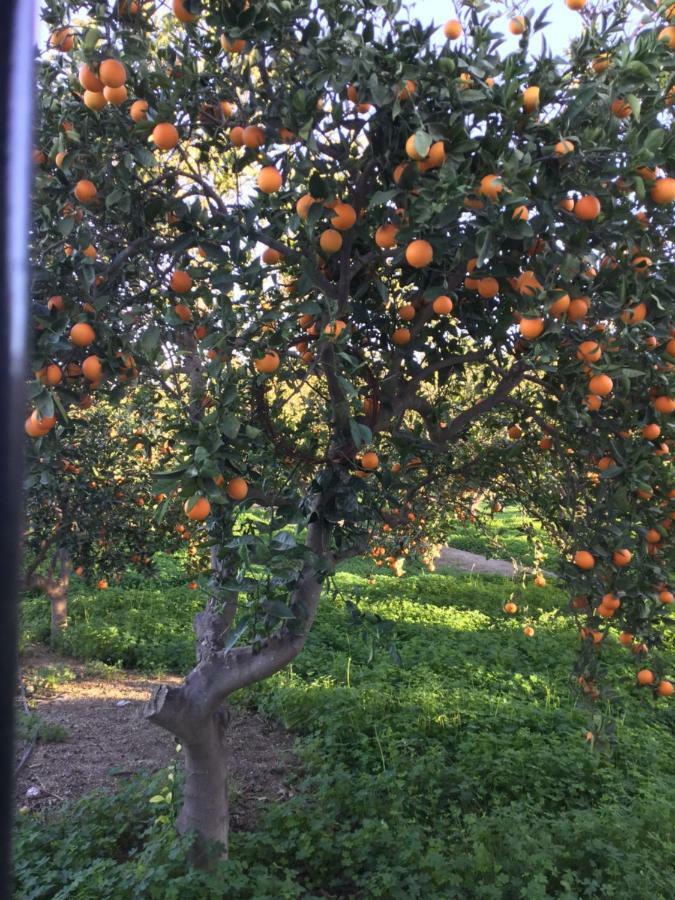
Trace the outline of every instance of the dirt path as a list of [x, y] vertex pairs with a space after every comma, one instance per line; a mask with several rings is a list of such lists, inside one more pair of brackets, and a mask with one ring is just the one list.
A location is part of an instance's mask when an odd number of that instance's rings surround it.
[[448, 567], [464, 572], [471, 572], [481, 575], [496, 575], [510, 578], [532, 570], [525, 567], [515, 567], [511, 561], [498, 559], [489, 559], [481, 555], [449, 547], [444, 547], [435, 562], [437, 568]]
[[[18, 774], [16, 789], [17, 806], [41, 809], [81, 796], [97, 788], [113, 791], [120, 780], [141, 770], [153, 773], [176, 759], [175, 742], [168, 733], [146, 722], [141, 714], [142, 706], [159, 683], [177, 683], [180, 679], [169, 677], [157, 679], [133, 672], [115, 672], [113, 677], [89, 674], [86, 665], [53, 654], [44, 648], [34, 648], [22, 658], [22, 669], [30, 710], [42, 720], [65, 729], [64, 742], [38, 742]], [[291, 751], [292, 739], [286, 732], [261, 716], [234, 709], [228, 734], [233, 788], [232, 825], [241, 829], [249, 827], [254, 820], [256, 808], [261, 802], [283, 800], [291, 794], [285, 783], [296, 764]], [[18, 765], [28, 745], [19, 741], [16, 756]]]

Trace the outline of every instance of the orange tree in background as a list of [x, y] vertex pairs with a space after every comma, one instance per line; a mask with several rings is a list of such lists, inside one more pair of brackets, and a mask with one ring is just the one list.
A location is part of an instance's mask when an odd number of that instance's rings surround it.
[[[675, 141], [671, 131], [675, 38], [671, 4], [643, 3], [640, 25], [627, 39], [629, 2], [575, 3], [586, 26], [567, 59], [530, 56], [529, 40], [546, 22], [520, 16], [510, 29], [522, 37], [512, 53], [499, 44], [508, 20], [499, 3], [466, 2], [460, 20], [446, 24], [444, 45], [390, 0], [175, 2], [169, 16], [142, 2], [104, 7], [53, 1], [44, 15], [53, 35], [40, 63], [40, 124], [34, 234], [35, 368], [48, 372], [27, 428], [41, 454], [67, 440], [62, 375], [80, 404], [136, 379], [181, 392], [180, 414], [163, 426], [176, 440], [176, 462], [157, 473], [163, 492], [179, 491], [187, 519], [204, 523], [215, 550], [209, 600], [197, 622], [198, 664], [181, 686], [163, 687], [148, 706], [148, 719], [176, 734], [185, 748], [186, 788], [178, 829], [227, 845], [227, 790], [221, 741], [228, 695], [278, 671], [300, 652], [316, 615], [322, 585], [340, 559], [380, 546], [396, 563], [412, 521], [433, 517], [468, 491], [507, 490], [556, 530], [566, 549], [560, 574], [584, 623], [584, 654], [592, 661], [613, 631], [645, 653], [657, 645], [671, 596], [667, 573], [674, 495], [669, 467], [674, 357], [672, 235]], [[666, 694], [669, 685], [641, 661], [641, 681]], [[265, 515], [241, 514], [255, 504]]]
[[[72, 407], [58, 442], [31, 443], [28, 460], [30, 471], [26, 486], [26, 586], [43, 590], [51, 601], [52, 639], [66, 626], [69, 581], [72, 570], [100, 590], [106, 590], [111, 582], [119, 582], [127, 567], [150, 572], [153, 553], [186, 547], [194, 572], [204, 565], [204, 536], [184, 521], [174, 503], [153, 488], [153, 471], [172, 454], [171, 445], [162, 438], [161, 427], [162, 416], [152, 405], [157, 398], [153, 392], [138, 387], [115, 406], [103, 398], [86, 411]], [[149, 417], [139, 410], [139, 405], [152, 412]], [[34, 389], [42, 396], [39, 384]]]

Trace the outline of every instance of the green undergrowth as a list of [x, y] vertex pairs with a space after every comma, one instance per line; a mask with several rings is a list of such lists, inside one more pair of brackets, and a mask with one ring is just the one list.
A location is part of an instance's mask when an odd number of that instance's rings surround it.
[[498, 513], [490, 513], [489, 509], [482, 509], [479, 523], [455, 522], [449, 525], [446, 541], [448, 546], [482, 555], [491, 558], [514, 560], [522, 565], [529, 566], [539, 565], [554, 570], [559, 561], [559, 555], [539, 524], [528, 518], [517, 507], [507, 507]]
[[[674, 807], [675, 705], [634, 686], [635, 660], [613, 640], [602, 650], [617, 699], [591, 717], [569, 688], [577, 641], [569, 622], [554, 613], [562, 598], [554, 587], [521, 589], [505, 579], [441, 575], [363, 577], [354, 571], [342, 571], [327, 590], [305, 651], [289, 669], [239, 696], [238, 702], [274, 717], [298, 736], [298, 765], [291, 800], [263, 808], [254, 831], [233, 834], [231, 859], [208, 877], [191, 871], [160, 805], [150, 803], [167, 774], [129, 782], [115, 797], [91, 796], [47, 820], [23, 816], [17, 829], [17, 897], [22, 898], [287, 898], [495, 898], [625, 898], [663, 900], [675, 896]], [[164, 667], [182, 671], [192, 664], [191, 621], [200, 599], [187, 589], [149, 583], [141, 590], [90, 592], [79, 586], [72, 605], [73, 620], [64, 639], [72, 654], [109, 663], [120, 661], [148, 670]], [[24, 609], [25, 628], [38, 632], [40, 616], [30, 599]], [[506, 617], [501, 606], [517, 590], [518, 615]], [[675, 674], [673, 649], [661, 655], [667, 673]], [[589, 726], [602, 736], [593, 747], [584, 739]], [[605, 739], [597, 718], [612, 712]], [[531, 639], [521, 632], [526, 623], [536, 630]]]

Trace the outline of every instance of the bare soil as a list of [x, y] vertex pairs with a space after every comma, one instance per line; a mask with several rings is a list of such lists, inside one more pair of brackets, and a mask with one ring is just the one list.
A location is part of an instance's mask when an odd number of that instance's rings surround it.
[[[60, 725], [68, 732], [66, 741], [53, 743], [37, 741], [19, 772], [16, 785], [16, 805], [34, 810], [50, 808], [98, 789], [114, 791], [120, 780], [141, 771], [153, 773], [177, 758], [175, 742], [171, 735], [146, 721], [142, 715], [142, 706], [160, 683], [179, 683], [179, 678], [167, 676], [160, 679], [133, 672], [115, 672], [112, 677], [91, 675], [82, 663], [55, 654], [43, 647], [32, 647], [24, 655], [21, 665], [30, 710], [46, 722]], [[233, 708], [228, 735], [228, 751], [231, 775], [231, 826], [244, 831], [253, 825], [259, 804], [285, 800], [293, 793], [287, 783], [298, 762], [292, 752], [292, 737], [277, 725], [260, 715]], [[74, 675], [74, 680], [62, 680], [50, 688], [42, 687], [45, 673], [65, 668]], [[15, 761], [18, 766], [29, 746], [26, 742], [18, 742]]]

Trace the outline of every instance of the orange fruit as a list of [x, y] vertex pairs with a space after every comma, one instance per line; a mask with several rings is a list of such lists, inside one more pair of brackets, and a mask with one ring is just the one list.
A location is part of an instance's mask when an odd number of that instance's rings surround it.
[[509, 25], [509, 31], [514, 35], [519, 35], [523, 34], [526, 29], [526, 25], [527, 25], [525, 17], [521, 15], [517, 15], [510, 20]]
[[127, 76], [126, 70], [123, 64], [117, 60], [108, 58], [102, 61], [99, 66], [98, 73], [98, 78], [104, 87], [119, 88], [125, 84]]
[[608, 69], [611, 64], [611, 55], [608, 53], [601, 53], [592, 62], [592, 67], [596, 74], [600, 74]]
[[602, 350], [599, 344], [595, 341], [586, 340], [580, 344], [577, 350], [577, 358], [586, 362], [593, 363], [599, 361], [602, 355]]
[[146, 120], [149, 106], [147, 100], [140, 99], [133, 102], [130, 108], [129, 113], [132, 120], [137, 123]]
[[444, 35], [449, 40], [456, 40], [462, 35], [463, 31], [461, 23], [457, 20], [449, 20], [444, 26]]
[[490, 277], [485, 277], [478, 280], [478, 292], [481, 297], [485, 299], [489, 299], [495, 297], [499, 291], [499, 284], [496, 278]]
[[667, 26], [661, 30], [658, 35], [658, 40], [661, 42], [666, 42], [671, 50], [675, 50], [675, 26]]
[[668, 605], [673, 603], [674, 596], [672, 592], [664, 589], [659, 592], [658, 597], [661, 603]]
[[97, 92], [103, 92], [103, 84], [86, 63], [84, 63], [79, 67], [78, 76], [81, 86], [86, 90]]
[[199, 497], [192, 506], [193, 507], [189, 508], [189, 501], [186, 501], [184, 505], [184, 510], [188, 518], [189, 519], [195, 521], [204, 521], [210, 513], [211, 507], [209, 500], [204, 497]]
[[171, 276], [169, 286], [171, 290], [177, 293], [186, 293], [192, 288], [193, 280], [189, 273], [183, 270], [175, 270]]
[[624, 100], [621, 97], [612, 102], [611, 107], [610, 106], [612, 112], [617, 118], [624, 119], [630, 117], [632, 113], [631, 106]]
[[451, 313], [453, 308], [453, 303], [450, 297], [443, 295], [439, 295], [433, 302], [432, 306], [433, 312], [437, 315], [446, 315]]
[[654, 683], [655, 679], [654, 673], [648, 669], [642, 669], [637, 672], [637, 681], [639, 685], [644, 686], [652, 685]]
[[266, 166], [261, 169], [257, 177], [257, 183], [260, 190], [266, 194], [271, 194], [276, 192], [281, 188], [283, 180], [281, 174], [275, 166]]
[[376, 232], [375, 237], [375, 242], [377, 246], [383, 249], [389, 249], [396, 246], [396, 239], [399, 228], [394, 223], [389, 223], [379, 227]]
[[88, 323], [81, 322], [72, 326], [69, 336], [70, 341], [77, 346], [83, 348], [88, 346], [94, 342], [96, 336], [92, 327]]
[[534, 627], [530, 626], [524, 626], [523, 629], [523, 634], [527, 637], [533, 637], [535, 633]]
[[174, 15], [182, 22], [188, 24], [195, 22], [199, 16], [190, 12], [185, 6], [185, 0], [172, 0], [172, 7]]
[[572, 299], [568, 307], [567, 314], [568, 319], [573, 322], [580, 321], [587, 315], [590, 304], [588, 299], [584, 297]]
[[659, 436], [661, 432], [660, 426], [656, 423], [651, 423], [646, 425], [642, 429], [642, 435], [648, 440], [656, 440]]
[[544, 330], [544, 318], [522, 318], [518, 326], [522, 336], [527, 340], [534, 340], [541, 335]]
[[490, 174], [482, 177], [480, 184], [479, 193], [493, 201], [497, 198], [500, 193], [505, 189], [502, 180], [495, 174]]
[[511, 424], [507, 429], [507, 433], [510, 439], [515, 440], [519, 439], [522, 435], [522, 429], [516, 424]]
[[191, 321], [192, 317], [192, 312], [190, 308], [186, 305], [182, 303], [179, 303], [174, 306], [174, 311], [176, 315], [183, 323], [187, 323]]
[[257, 150], [265, 143], [265, 133], [263, 129], [256, 125], [250, 125], [243, 129], [243, 140], [244, 144], [247, 148]]
[[279, 368], [280, 362], [280, 357], [274, 350], [268, 350], [263, 357], [254, 359], [254, 366], [259, 373], [270, 374], [274, 372]]
[[627, 549], [618, 549], [613, 552], [612, 559], [615, 566], [622, 567], [628, 566], [632, 559], [632, 552]]
[[411, 304], [405, 304], [398, 308], [398, 313], [400, 317], [403, 321], [412, 321], [416, 315], [416, 311], [415, 307]]
[[274, 265], [279, 263], [283, 258], [282, 253], [277, 250], [273, 248], [267, 248], [263, 253], [261, 257], [263, 263], [269, 265]]
[[512, 601], [508, 601], [508, 602], [504, 604], [503, 609], [507, 614], [514, 614], [518, 612], [518, 607], [516, 603]]
[[179, 140], [179, 135], [178, 131], [174, 125], [170, 123], [164, 122], [156, 125], [153, 130], [151, 135], [156, 147], [161, 150], [171, 150], [176, 146]]
[[555, 144], [554, 149], [554, 153], [558, 156], [563, 156], [568, 154], [574, 151], [574, 145], [571, 141], [567, 140], [563, 140]]
[[92, 203], [97, 197], [97, 190], [95, 185], [89, 179], [82, 179], [76, 183], [74, 190], [74, 194], [78, 201], [85, 204]]
[[240, 501], [245, 499], [249, 490], [248, 484], [243, 477], [237, 476], [229, 480], [226, 487], [226, 493], [233, 501]]
[[620, 313], [620, 318], [625, 324], [632, 325], [638, 324], [646, 319], [647, 311], [647, 306], [643, 301], [633, 306], [625, 309]]
[[518, 205], [513, 211], [512, 215], [512, 219], [515, 220], [527, 221], [529, 217], [529, 210], [527, 206], [523, 205]]
[[566, 4], [570, 10], [579, 11], [585, 7], [587, 0], [566, 0]]
[[533, 296], [543, 290], [543, 287], [533, 271], [525, 271], [516, 279], [516, 289], [521, 295], [528, 296]]
[[573, 559], [573, 563], [579, 568], [583, 570], [591, 570], [595, 565], [595, 558], [589, 551], [583, 550], [579, 550], [575, 552]]
[[243, 39], [230, 40], [226, 35], [221, 35], [220, 40], [222, 49], [226, 52], [233, 55], [242, 53], [246, 46], [246, 41]]
[[108, 86], [104, 87], [103, 92], [104, 97], [112, 106], [119, 106], [127, 100], [128, 94], [126, 87], [123, 85], [118, 87], [112, 87]]
[[308, 217], [310, 209], [317, 201], [308, 193], [300, 197], [296, 204], [296, 211], [299, 217], [304, 220]]
[[410, 99], [415, 94], [417, 90], [417, 86], [416, 82], [410, 80], [406, 80], [404, 86], [399, 93], [399, 98], [402, 103]]
[[69, 52], [73, 49], [75, 34], [73, 30], [67, 27], [65, 27], [54, 31], [50, 36], [49, 44], [52, 48], [62, 52]]
[[354, 207], [349, 204], [343, 203], [337, 203], [333, 210], [333, 214], [331, 218], [331, 226], [335, 229], [342, 231], [352, 228], [356, 222], [357, 216]]
[[574, 213], [581, 221], [589, 221], [593, 220], [599, 216], [601, 212], [601, 205], [598, 199], [594, 196], [590, 195], [586, 195], [577, 200], [574, 207]]
[[87, 380], [95, 382], [100, 380], [102, 375], [102, 366], [99, 358], [95, 355], [90, 355], [82, 362], [82, 372]]
[[95, 92], [86, 90], [83, 95], [83, 104], [94, 111], [99, 111], [105, 107], [108, 102], [105, 96], [102, 92]]
[[592, 376], [589, 382], [588, 386], [591, 393], [601, 397], [607, 396], [612, 390], [614, 385], [612, 379], [608, 376], [604, 374]]
[[367, 470], [372, 471], [377, 469], [379, 465], [379, 458], [377, 454], [372, 451], [364, 453], [361, 459], [361, 464], [362, 468]]
[[400, 346], [404, 346], [411, 342], [412, 336], [408, 328], [397, 328], [392, 335], [392, 340], [395, 345]]
[[342, 248], [343, 240], [341, 233], [334, 229], [328, 229], [321, 233], [319, 244], [323, 252], [330, 255], [337, 252]]
[[530, 86], [523, 91], [523, 109], [527, 114], [534, 112], [539, 108], [540, 100], [540, 88], [537, 86]]
[[656, 691], [657, 695], [662, 696], [670, 696], [673, 694], [674, 688], [673, 684], [667, 680], [661, 680], [658, 685]]
[[405, 255], [407, 263], [415, 268], [421, 268], [425, 267], [431, 263], [433, 259], [433, 249], [430, 243], [424, 240], [414, 240], [407, 246]]
[[664, 205], [675, 201], [675, 178], [667, 177], [656, 179], [651, 189], [650, 194], [652, 199], [658, 205]]
[[651, 401], [657, 411], [663, 414], [672, 414], [675, 410], [675, 399], [663, 395], [661, 396], [657, 396]]
[[244, 146], [244, 129], [240, 126], [234, 126], [230, 131], [229, 136], [230, 142], [236, 147], [240, 147]]
[[58, 312], [62, 312], [64, 308], [64, 300], [63, 296], [59, 295], [54, 295], [48, 299], [47, 305], [49, 310], [54, 310]]
[[416, 144], [416, 139], [415, 134], [409, 136], [406, 142], [405, 149], [406, 153], [411, 160], [420, 161], [425, 159], [429, 152], [428, 149], [425, 154], [421, 154], [417, 149]]
[[659, 543], [662, 539], [662, 537], [658, 530], [654, 529], [650, 529], [645, 533], [645, 538], [648, 543], [653, 544]]

